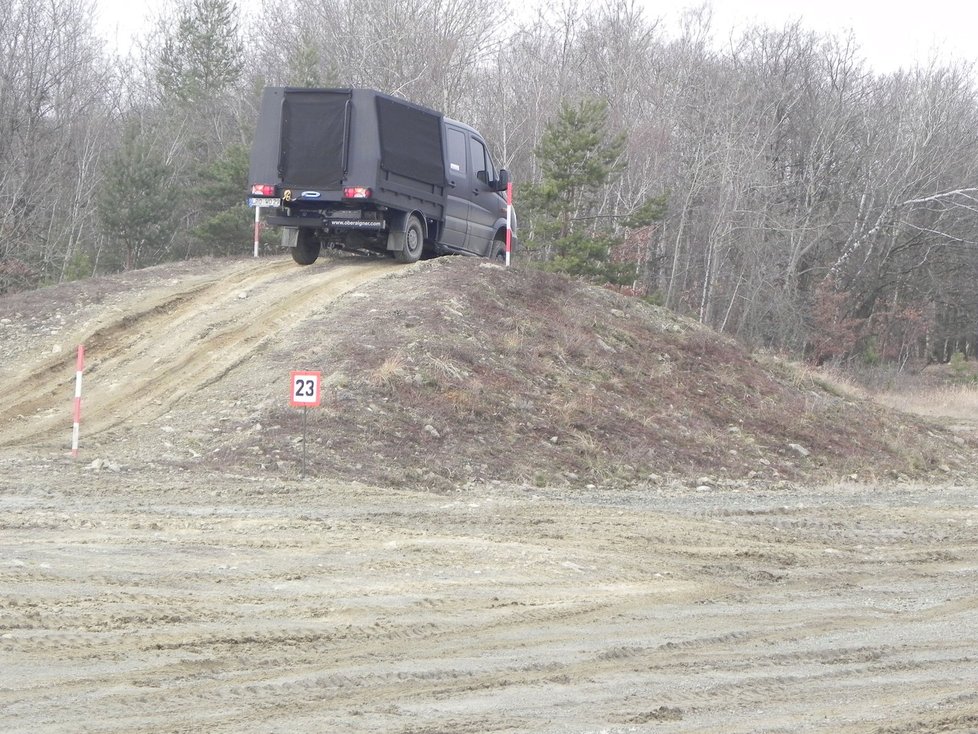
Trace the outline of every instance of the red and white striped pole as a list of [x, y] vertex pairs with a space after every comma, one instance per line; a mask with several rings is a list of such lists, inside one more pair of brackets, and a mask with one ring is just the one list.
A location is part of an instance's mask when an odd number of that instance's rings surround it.
[[506, 230], [505, 257], [505, 263], [506, 267], [510, 266], [512, 243], [512, 210], [513, 186], [511, 182], [507, 184], [507, 204], [506, 217], [507, 221]]
[[259, 258], [259, 250], [260, 230], [261, 226], [260, 219], [260, 215], [261, 207], [257, 206], [254, 207], [255, 211], [254, 234], [254, 257]]
[[73, 417], [72, 450], [72, 457], [77, 459], [79, 442], [81, 413], [81, 404], [82, 376], [84, 364], [84, 346], [79, 344], [77, 353], [75, 391]]

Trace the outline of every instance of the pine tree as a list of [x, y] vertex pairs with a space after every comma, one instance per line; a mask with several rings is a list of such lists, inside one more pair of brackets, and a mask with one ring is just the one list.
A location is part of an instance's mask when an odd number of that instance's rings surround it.
[[98, 216], [103, 229], [109, 236], [121, 256], [115, 265], [127, 270], [140, 266], [149, 252], [158, 260], [165, 255], [173, 236], [174, 214], [179, 205], [171, 185], [171, 171], [137, 121], [126, 129], [121, 146], [109, 161], [103, 182], [97, 194]]
[[535, 151], [543, 174], [541, 183], [529, 187], [524, 196], [529, 208], [529, 234], [527, 246], [531, 253], [545, 260], [548, 268], [584, 277], [597, 282], [622, 285], [635, 281], [636, 269], [633, 263], [612, 261], [611, 254], [622, 239], [621, 224], [630, 228], [642, 227], [661, 217], [664, 211], [663, 199], [648, 200], [633, 213], [619, 217], [600, 213], [601, 192], [623, 171], [624, 136], [609, 134], [607, 104], [600, 100], [584, 100], [576, 106], [564, 104], [555, 120], [548, 125]]
[[238, 81], [242, 73], [244, 49], [238, 30], [237, 6], [228, 0], [187, 0], [180, 10], [175, 29], [165, 31], [156, 70], [157, 80], [165, 96], [184, 102], [196, 102], [219, 94]]
[[194, 229], [192, 234], [200, 252], [215, 255], [228, 255], [242, 251], [243, 243], [251, 242], [253, 231], [253, 213], [247, 206], [242, 192], [246, 191], [249, 159], [247, 147], [235, 144], [226, 149], [222, 156], [202, 167], [193, 188], [193, 195], [201, 204], [200, 221]]
[[571, 235], [573, 219], [589, 216], [594, 210], [595, 194], [603, 188], [614, 175], [622, 171], [621, 157], [625, 139], [621, 136], [607, 138], [607, 104], [600, 100], [584, 100], [576, 108], [564, 102], [555, 122], [548, 124], [535, 153], [540, 162], [543, 175], [539, 193], [543, 211], [553, 218], [558, 239]]

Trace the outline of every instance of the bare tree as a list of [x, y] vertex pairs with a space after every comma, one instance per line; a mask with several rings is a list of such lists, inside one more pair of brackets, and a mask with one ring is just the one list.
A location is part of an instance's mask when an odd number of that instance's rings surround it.
[[327, 0], [304, 3], [301, 15], [285, 4], [268, 6], [259, 23], [267, 32], [254, 40], [266, 81], [293, 83], [304, 82], [374, 88], [432, 106], [450, 114], [460, 114], [474, 98], [470, 91], [477, 68], [490, 66], [499, 41], [498, 30], [503, 8], [490, 0]]
[[99, 132], [106, 114], [103, 104], [108, 83], [101, 47], [92, 30], [92, 4], [83, 0], [52, 0], [43, 4], [14, 0], [0, 16], [0, 290], [59, 279], [68, 271], [68, 264], [91, 233], [93, 221], [85, 194], [94, 185], [102, 142]]

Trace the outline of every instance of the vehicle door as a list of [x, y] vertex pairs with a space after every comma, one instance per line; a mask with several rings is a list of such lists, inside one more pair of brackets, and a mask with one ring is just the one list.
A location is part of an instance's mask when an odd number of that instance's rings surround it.
[[468, 195], [469, 183], [467, 160], [467, 135], [465, 130], [446, 125], [446, 179], [448, 184], [446, 203], [445, 226], [441, 236], [442, 243], [452, 248], [463, 249], [466, 243], [471, 203]]
[[[489, 256], [500, 215], [500, 208], [506, 206], [499, 194], [491, 188], [491, 183], [496, 180], [496, 173], [484, 142], [469, 132], [469, 188], [470, 200], [468, 231], [465, 248], [468, 252]], [[506, 216], [504, 208], [502, 215]]]

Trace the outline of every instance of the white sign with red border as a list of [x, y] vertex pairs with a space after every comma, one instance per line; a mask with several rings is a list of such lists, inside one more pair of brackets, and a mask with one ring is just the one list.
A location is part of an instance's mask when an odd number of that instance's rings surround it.
[[320, 405], [321, 399], [321, 372], [315, 371], [290, 371], [290, 405], [294, 407], [315, 407]]

